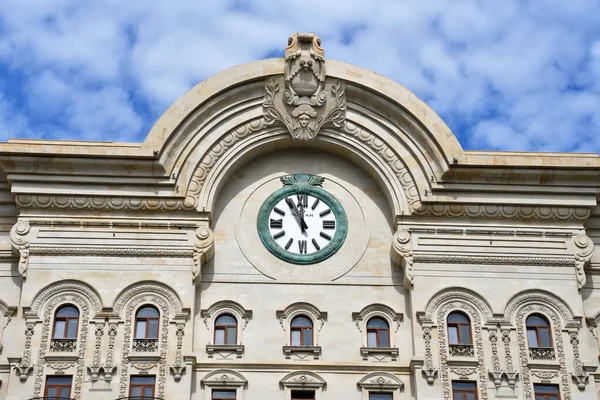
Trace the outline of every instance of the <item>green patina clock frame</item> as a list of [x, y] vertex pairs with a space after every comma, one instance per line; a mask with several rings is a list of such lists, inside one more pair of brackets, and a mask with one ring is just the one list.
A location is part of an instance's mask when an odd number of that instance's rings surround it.
[[[280, 259], [289, 263], [305, 265], [318, 263], [330, 257], [340, 249], [346, 238], [348, 229], [348, 220], [344, 209], [335, 197], [321, 187], [325, 178], [308, 174], [295, 174], [280, 178], [283, 186], [268, 197], [260, 208], [257, 219], [257, 227], [259, 238], [268, 251]], [[269, 228], [269, 216], [274, 206], [285, 197], [299, 194], [308, 194], [317, 198], [329, 205], [336, 219], [336, 231], [330, 242], [315, 253], [304, 255], [290, 253], [281, 248], [272, 237]]]

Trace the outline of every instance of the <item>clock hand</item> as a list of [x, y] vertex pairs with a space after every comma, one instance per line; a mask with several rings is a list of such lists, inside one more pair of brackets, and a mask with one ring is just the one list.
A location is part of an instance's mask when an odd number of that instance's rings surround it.
[[302, 222], [299, 215], [298, 211], [293, 202], [293, 201], [288, 198], [285, 199], [285, 200], [292, 212], [292, 214], [295, 218], [301, 227], [302, 230]]

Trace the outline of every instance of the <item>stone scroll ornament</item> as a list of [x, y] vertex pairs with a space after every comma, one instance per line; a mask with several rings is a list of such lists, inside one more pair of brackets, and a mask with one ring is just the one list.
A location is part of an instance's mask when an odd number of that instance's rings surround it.
[[404, 285], [408, 288], [412, 288], [414, 281], [414, 277], [413, 262], [414, 262], [412, 249], [411, 234], [405, 230], [397, 230], [393, 237], [391, 251], [391, 260], [397, 265], [402, 267], [404, 271]]
[[28, 222], [20, 220], [12, 228], [10, 232], [10, 239], [13, 251], [20, 256], [18, 267], [19, 272], [23, 278], [26, 278], [29, 261], [30, 235], [30, 226]]
[[573, 238], [573, 242], [575, 246], [575, 264], [578, 284], [578, 288], [581, 289], [585, 284], [587, 279], [584, 270], [585, 266], [589, 263], [593, 255], [595, 247], [591, 239], [587, 236], [582, 234], [583, 235], [578, 235]]
[[266, 93], [263, 102], [265, 125], [271, 125], [277, 122], [284, 124], [295, 140], [310, 140], [314, 139], [323, 125], [329, 123], [338, 128], [342, 128], [345, 122], [346, 107], [345, 90], [340, 80], [333, 84], [326, 84], [324, 51], [320, 46], [320, 39], [313, 33], [295, 33], [288, 39], [288, 45], [285, 49], [285, 69], [283, 79], [272, 77], [267, 80], [265, 88]]
[[196, 229], [196, 240], [194, 244], [193, 255], [192, 277], [195, 285], [200, 284], [201, 272], [201, 268], [214, 254], [214, 236], [212, 230], [208, 227], [208, 223], [205, 223]]

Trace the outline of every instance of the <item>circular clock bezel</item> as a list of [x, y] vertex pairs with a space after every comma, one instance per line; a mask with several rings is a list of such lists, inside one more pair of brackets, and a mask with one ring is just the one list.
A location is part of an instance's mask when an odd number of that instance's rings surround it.
[[[258, 214], [257, 223], [258, 234], [260, 239], [263, 244], [273, 255], [282, 260], [290, 263], [304, 265], [317, 263], [325, 260], [333, 255], [340, 249], [346, 238], [348, 229], [348, 221], [345, 211], [342, 206], [336, 198], [324, 189], [315, 186], [302, 188], [286, 186], [277, 190], [268, 197], [261, 207]], [[332, 211], [336, 219], [336, 231], [330, 242], [325, 246], [313, 253], [304, 255], [287, 252], [276, 243], [271, 234], [269, 227], [269, 217], [274, 207], [284, 198], [290, 196], [298, 195], [299, 194], [307, 194], [313, 196], [326, 203]]]

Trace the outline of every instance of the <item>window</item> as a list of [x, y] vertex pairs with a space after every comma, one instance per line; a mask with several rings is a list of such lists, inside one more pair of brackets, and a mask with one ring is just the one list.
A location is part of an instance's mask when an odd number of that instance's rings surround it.
[[76, 339], [77, 337], [79, 314], [79, 310], [75, 307], [71, 305], [67, 305], [58, 309], [55, 315], [53, 333], [53, 339]]
[[291, 393], [291, 400], [311, 399], [314, 400], [315, 398], [315, 391], [308, 391], [292, 390]]
[[548, 348], [552, 347], [552, 343], [550, 331], [550, 326], [547, 320], [543, 317], [539, 315], [530, 315], [526, 320], [526, 327], [529, 347], [540, 348]]
[[130, 384], [129, 397], [154, 397], [155, 393], [155, 376], [149, 375], [144, 376], [131, 376], [130, 380]]
[[216, 319], [215, 324], [214, 343], [218, 345], [237, 345], [237, 320], [232, 316], [228, 314], [225, 314], [220, 316]]
[[313, 325], [312, 321], [308, 318], [304, 316], [297, 316], [292, 320], [291, 325], [291, 346], [313, 346]]
[[560, 396], [559, 389], [557, 385], [544, 385], [534, 384], [534, 388], [535, 400], [560, 400]]
[[393, 398], [393, 394], [391, 393], [369, 393], [369, 400], [392, 400]]
[[453, 381], [452, 384], [453, 397], [451, 398], [454, 400], [477, 400], [477, 388], [475, 382], [463, 382]]
[[236, 399], [236, 391], [222, 390], [212, 390], [212, 400], [227, 400]]
[[453, 312], [448, 316], [447, 321], [448, 332], [449, 342], [450, 345], [472, 345], [471, 335], [470, 320], [465, 314], [457, 312]]
[[367, 347], [390, 347], [389, 334], [389, 326], [386, 320], [380, 317], [375, 317], [370, 319], [367, 323]]
[[157, 309], [151, 306], [145, 306], [140, 308], [136, 314], [136, 320], [135, 339], [158, 339], [159, 313]]
[[46, 386], [44, 394], [45, 397], [54, 397], [58, 398], [62, 397], [65, 398], [69, 398], [71, 394], [72, 376], [47, 376], [46, 381]]

